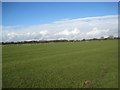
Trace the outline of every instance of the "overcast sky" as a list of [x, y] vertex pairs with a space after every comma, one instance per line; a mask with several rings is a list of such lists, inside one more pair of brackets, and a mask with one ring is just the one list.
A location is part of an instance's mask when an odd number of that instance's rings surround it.
[[116, 2], [78, 2], [71, 2], [67, 3], [63, 2], [35, 2], [20, 2], [16, 3], [12, 2], [4, 2], [3, 4], [2, 11], [3, 23], [2, 21], [3, 32], [3, 36], [2, 34], [3, 41], [15, 41], [34, 40], [44, 40], [63, 39], [76, 39], [74, 40], [86, 38], [84, 39], [93, 38], [99, 38], [102, 36], [106, 37], [110, 35], [112, 35], [117, 36], [118, 34], [118, 15], [118, 3]]

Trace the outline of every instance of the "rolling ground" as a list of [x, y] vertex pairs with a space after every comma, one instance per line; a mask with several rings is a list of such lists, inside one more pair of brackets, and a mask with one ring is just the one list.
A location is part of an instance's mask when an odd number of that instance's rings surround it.
[[3, 51], [2, 55], [3, 57], [2, 66], [3, 74], [2, 72], [3, 84], [3, 88], [88, 88], [117, 88], [118, 86], [118, 41], [116, 40], [100, 40], [102, 41], [94, 40], [96, 41], [91, 41], [85, 42], [87, 41], [79, 42], [70, 42], [52, 43], [32, 44], [11, 45], [3, 45], [2, 47]]

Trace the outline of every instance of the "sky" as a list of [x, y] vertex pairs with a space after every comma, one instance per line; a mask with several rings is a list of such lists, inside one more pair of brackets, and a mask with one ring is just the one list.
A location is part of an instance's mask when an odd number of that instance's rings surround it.
[[119, 2], [119, 0], [2, 0], [2, 2]]
[[44, 40], [63, 39], [74, 39], [76, 40], [86, 38], [99, 38], [102, 36], [106, 37], [110, 35], [112, 35], [117, 36], [118, 32], [117, 33], [118, 27], [117, 28], [118, 3], [116, 2], [3, 2], [2, 5], [2, 33], [3, 31], [2, 40], [5, 41], [15, 41], [34, 40]]

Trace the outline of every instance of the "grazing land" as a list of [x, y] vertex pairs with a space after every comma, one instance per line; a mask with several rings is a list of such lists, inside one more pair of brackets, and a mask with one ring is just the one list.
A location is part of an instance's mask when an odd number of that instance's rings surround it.
[[36, 44], [28, 44], [8, 45], [2, 45], [3, 53], [2, 52], [3, 64], [2, 66], [3, 72], [2, 76], [3, 80], [3, 88], [117, 88], [118, 86], [118, 40], [96, 40], [92, 41], [71, 42], [48, 43]]

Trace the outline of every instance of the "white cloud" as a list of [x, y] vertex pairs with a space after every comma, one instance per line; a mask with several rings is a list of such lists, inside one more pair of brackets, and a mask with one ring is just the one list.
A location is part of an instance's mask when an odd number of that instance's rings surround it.
[[2, 34], [3, 41], [16, 41], [33, 40], [39, 40], [62, 39], [80, 39], [87, 38], [85, 39], [92, 38], [100, 38], [102, 36], [106, 37], [107, 36], [112, 35], [117, 36], [118, 34], [118, 16], [116, 15], [108, 15], [110, 16], [93, 17], [80, 18], [76, 19], [68, 20], [70, 19], [65, 19], [48, 24], [45, 24], [33, 26], [27, 27], [13, 26], [3, 26], [3, 36]]
[[98, 30], [97, 28], [93, 28], [93, 30], [89, 32], [85, 33], [88, 35], [97, 35], [110, 31], [108, 29], [106, 30]]
[[44, 31], [40, 31], [40, 34], [45, 35], [49, 32], [46, 30]]
[[56, 35], [75, 35], [79, 34], [80, 31], [76, 28], [70, 31], [68, 30], [64, 30], [55, 34]]

